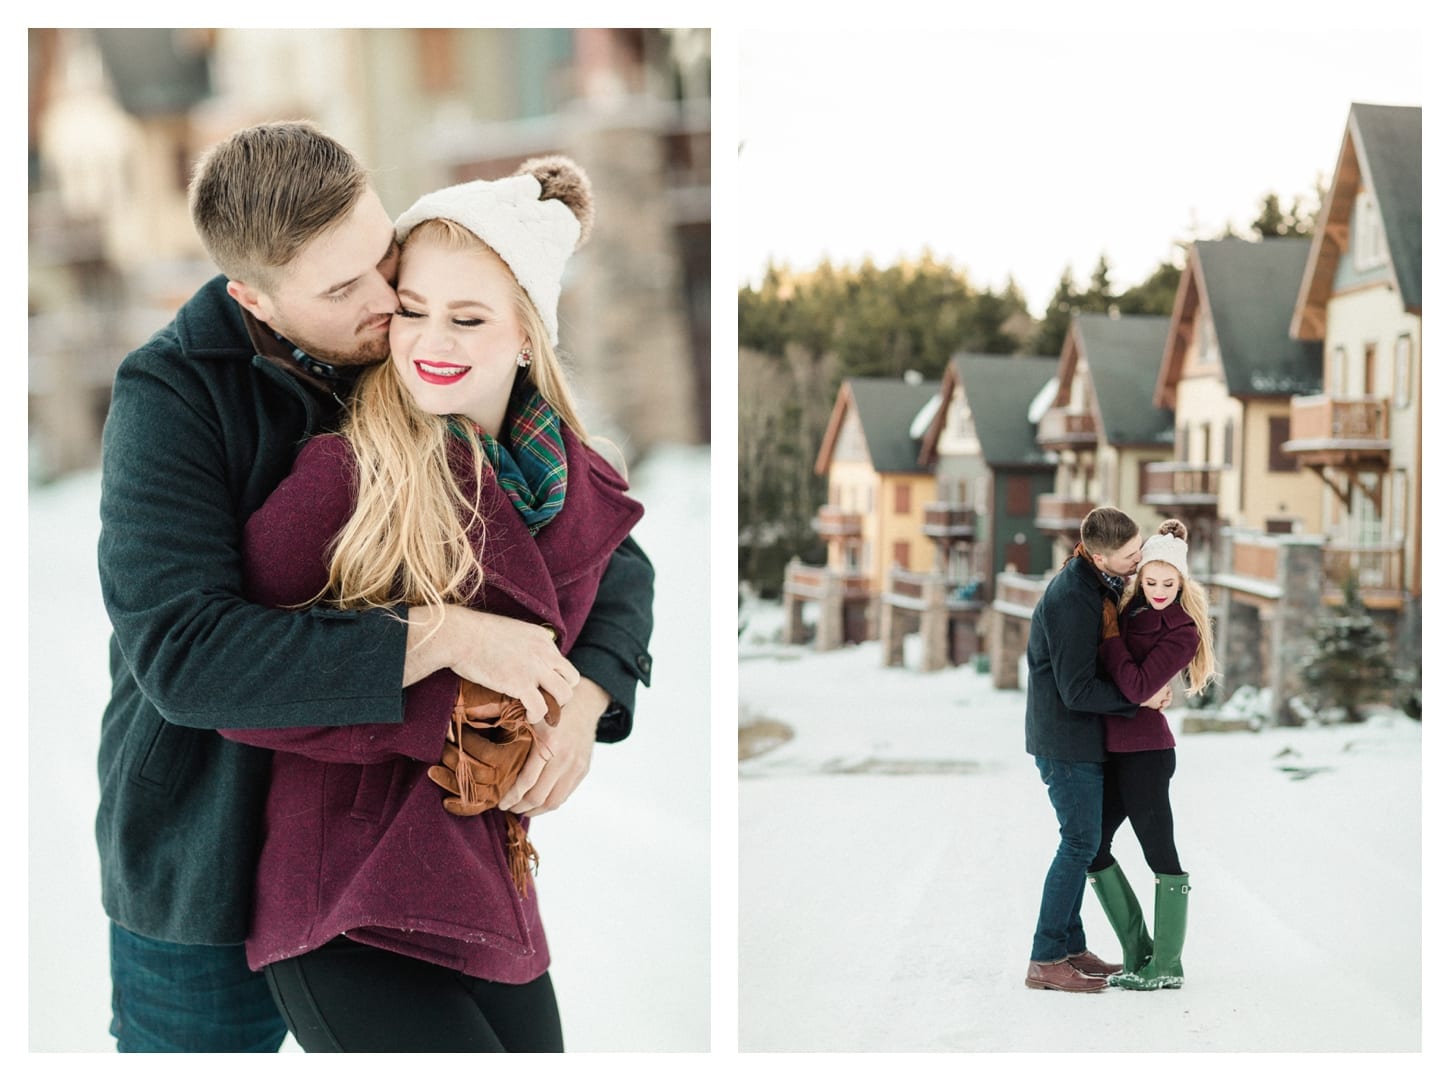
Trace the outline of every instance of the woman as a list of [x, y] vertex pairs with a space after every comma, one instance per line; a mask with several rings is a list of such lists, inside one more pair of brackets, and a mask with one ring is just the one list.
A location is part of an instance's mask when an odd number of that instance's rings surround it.
[[[549, 627], [566, 655], [591, 606], [608, 558], [642, 515], [619, 475], [587, 444], [556, 355], [558, 294], [565, 261], [586, 235], [592, 212], [587, 178], [566, 158], [528, 161], [513, 178], [459, 185], [424, 196], [396, 222], [402, 250], [389, 361], [361, 375], [343, 431], [308, 442], [289, 477], [247, 524], [248, 585], [257, 599], [276, 605], [312, 604], [339, 619], [356, 609], [423, 603], [463, 603]], [[456, 704], [447, 730], [420, 723], [227, 733], [276, 750], [247, 954], [251, 967], [263, 969], [289, 1027], [305, 1050], [563, 1050], [524, 824], [496, 807], [501, 794], [517, 777], [533, 743], [546, 761], [556, 738], [549, 728], [530, 729], [518, 704], [443, 671], [414, 686], [409, 695], [446, 695]]]
[[[1163, 712], [1143, 706], [1133, 718], [1105, 716], [1104, 808], [1100, 848], [1087, 875], [1124, 950], [1123, 971], [1109, 977], [1109, 984], [1141, 991], [1182, 986], [1181, 952], [1186, 928], [1188, 878], [1180, 865], [1174, 838], [1169, 786], [1176, 764], [1174, 739]], [[1203, 588], [1189, 577], [1185, 526], [1170, 518], [1143, 545], [1138, 570], [1116, 607], [1105, 600], [1099, 657], [1114, 682], [1132, 701], [1143, 701], [1185, 669], [1189, 692], [1198, 695], [1214, 676], [1212, 635]], [[1137, 900], [1111, 850], [1112, 837], [1126, 817], [1131, 823], [1155, 878], [1154, 932], [1150, 939]]]

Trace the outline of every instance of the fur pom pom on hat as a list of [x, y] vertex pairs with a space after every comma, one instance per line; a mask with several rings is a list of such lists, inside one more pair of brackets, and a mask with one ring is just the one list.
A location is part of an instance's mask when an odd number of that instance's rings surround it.
[[554, 345], [558, 342], [557, 308], [566, 259], [585, 241], [593, 222], [592, 188], [586, 175], [574, 161], [560, 155], [527, 160], [514, 175], [494, 181], [475, 180], [435, 191], [420, 198], [395, 221], [395, 234], [401, 244], [416, 225], [433, 218], [446, 218], [468, 229], [501, 257], [537, 308]]
[[1185, 579], [1188, 575], [1187, 529], [1178, 519], [1168, 519], [1161, 524], [1157, 533], [1142, 544], [1139, 570], [1151, 562], [1162, 562], [1174, 567]]

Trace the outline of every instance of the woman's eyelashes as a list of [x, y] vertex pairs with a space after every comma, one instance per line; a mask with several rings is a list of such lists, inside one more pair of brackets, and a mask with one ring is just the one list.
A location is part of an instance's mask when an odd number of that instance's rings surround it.
[[[457, 317], [450, 321], [456, 326], [467, 328], [479, 326], [484, 322], [481, 318], [469, 317]], [[401, 307], [393, 314], [397, 317], [408, 319], [417, 319], [422, 318], [427, 314], [425, 313]]]

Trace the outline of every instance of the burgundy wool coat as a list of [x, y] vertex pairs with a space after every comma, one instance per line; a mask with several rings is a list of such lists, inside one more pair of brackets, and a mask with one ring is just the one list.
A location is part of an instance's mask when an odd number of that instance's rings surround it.
[[[473, 817], [452, 816], [443, 807], [444, 792], [425, 773], [440, 760], [459, 680], [445, 669], [409, 687], [407, 716], [402, 724], [223, 731], [228, 738], [275, 750], [246, 953], [252, 969], [315, 949], [339, 935], [497, 982], [520, 984], [539, 977], [550, 963], [534, 883], [521, 899], [508, 873], [505, 817], [495, 809]], [[485, 475], [485, 590], [473, 607], [552, 626], [566, 655], [587, 616], [610, 555], [642, 516], [642, 507], [625, 493], [626, 484], [600, 456], [564, 429], [568, 484], [564, 506], [553, 520], [532, 536], [492, 474]], [[326, 582], [325, 547], [350, 515], [355, 497], [355, 461], [346, 441], [325, 435], [306, 443], [290, 475], [246, 524], [246, 586], [252, 599], [272, 605], [303, 603], [316, 595]]]
[[[1138, 703], [1146, 700], [1167, 684], [1190, 663], [1198, 648], [1199, 633], [1190, 616], [1176, 599], [1160, 611], [1145, 603], [1120, 615], [1120, 636], [1103, 640], [1099, 647], [1099, 658], [1112, 679], [1128, 698]], [[1165, 716], [1158, 710], [1141, 707], [1132, 718], [1104, 715], [1105, 748], [1110, 753], [1118, 753], [1173, 748], [1175, 742]]]

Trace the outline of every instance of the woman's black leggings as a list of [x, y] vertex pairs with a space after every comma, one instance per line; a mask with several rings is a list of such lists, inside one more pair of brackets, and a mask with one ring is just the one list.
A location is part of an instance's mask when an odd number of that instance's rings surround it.
[[314, 951], [267, 966], [264, 971], [277, 1006], [298, 1043], [307, 1052], [561, 1052], [564, 1046], [557, 1005], [548, 972], [526, 985], [510, 985], [469, 977], [457, 971], [338, 937]]
[[1108, 754], [1104, 767], [1103, 816], [1100, 848], [1088, 871], [1100, 871], [1114, 863], [1111, 846], [1114, 835], [1125, 819], [1131, 822], [1149, 868], [1157, 874], [1182, 874], [1175, 843], [1172, 810], [1169, 798], [1169, 782], [1176, 769], [1176, 751], [1170, 749]]

